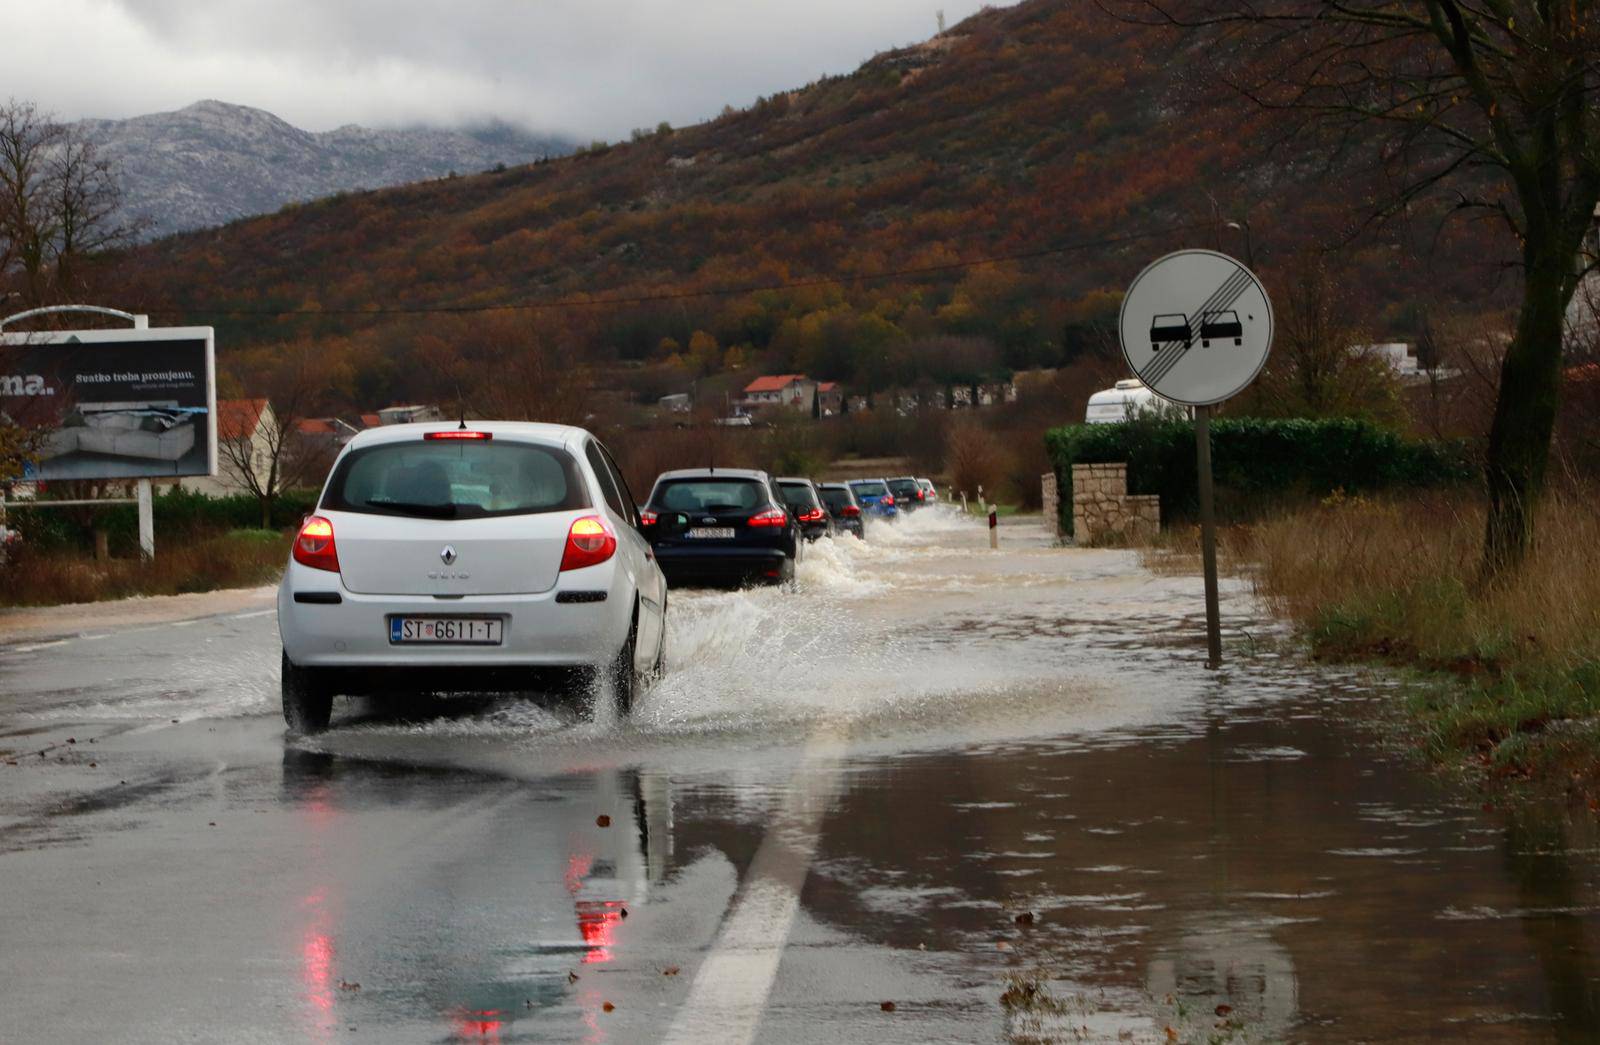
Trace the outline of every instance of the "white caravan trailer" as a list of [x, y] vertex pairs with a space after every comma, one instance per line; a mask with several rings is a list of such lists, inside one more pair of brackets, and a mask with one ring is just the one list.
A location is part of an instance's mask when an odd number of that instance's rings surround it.
[[1138, 416], [1185, 418], [1191, 416], [1188, 409], [1163, 398], [1149, 389], [1138, 378], [1118, 380], [1113, 388], [1094, 393], [1089, 399], [1085, 419], [1087, 424], [1105, 424], [1123, 422]]

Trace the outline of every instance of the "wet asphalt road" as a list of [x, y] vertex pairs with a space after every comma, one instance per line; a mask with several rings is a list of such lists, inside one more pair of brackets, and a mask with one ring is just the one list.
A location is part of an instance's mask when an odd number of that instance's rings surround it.
[[92, 637], [0, 649], [0, 1041], [784, 1042], [1077, 1040], [1576, 1041], [1600, 1038], [1600, 842], [1589, 816], [1482, 809], [1482, 799], [1421, 776], [1363, 725], [1386, 683], [1297, 662], [1240, 584], [1224, 586], [1230, 668], [1204, 672], [1197, 580], [1149, 573], [1130, 552], [1051, 549], [1037, 528], [1008, 526], [998, 555], [975, 523], [927, 514], [862, 546], [822, 547], [802, 567], [799, 591], [675, 595], [669, 649], [673, 670], [626, 723], [584, 723], [568, 710], [523, 700], [472, 697], [338, 705], [329, 735], [288, 744], [276, 706], [277, 635], [270, 610], [96, 632]]

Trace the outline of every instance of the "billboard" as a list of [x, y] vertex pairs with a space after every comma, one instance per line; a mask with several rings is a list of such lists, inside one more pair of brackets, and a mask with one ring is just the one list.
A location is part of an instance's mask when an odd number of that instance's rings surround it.
[[211, 475], [217, 472], [216, 398], [214, 372], [214, 331], [209, 326], [143, 329], [60, 331], [0, 334], [0, 413], [15, 423], [47, 432], [37, 459], [22, 478], [39, 481], [128, 479]]

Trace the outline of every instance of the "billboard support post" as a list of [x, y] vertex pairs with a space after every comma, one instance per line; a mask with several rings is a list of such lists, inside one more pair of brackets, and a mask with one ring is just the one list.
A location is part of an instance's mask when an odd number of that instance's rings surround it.
[[152, 493], [152, 486], [150, 478], [139, 478], [136, 485], [136, 492], [138, 527], [138, 538], [141, 557], [146, 560], [153, 560], [155, 553]]

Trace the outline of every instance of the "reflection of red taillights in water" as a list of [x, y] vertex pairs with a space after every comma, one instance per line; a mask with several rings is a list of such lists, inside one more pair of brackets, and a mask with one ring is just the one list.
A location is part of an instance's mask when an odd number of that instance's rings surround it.
[[458, 1010], [450, 1015], [455, 1028], [451, 1040], [499, 1042], [504, 1013], [499, 1010]]
[[589, 964], [608, 962], [613, 958], [610, 949], [613, 945], [616, 926], [627, 916], [625, 905], [620, 901], [595, 901], [577, 900], [575, 904], [577, 915], [578, 927], [584, 943], [589, 949], [582, 959], [582, 963]]

